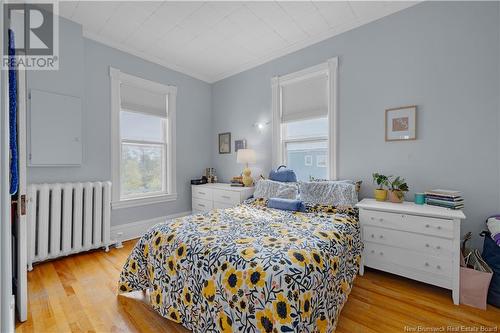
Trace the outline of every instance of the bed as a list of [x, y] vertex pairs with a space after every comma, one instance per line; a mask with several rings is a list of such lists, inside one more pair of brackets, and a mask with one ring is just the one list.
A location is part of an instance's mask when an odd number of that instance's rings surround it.
[[139, 240], [126, 262], [120, 275], [119, 293], [148, 289], [152, 307], [162, 316], [179, 323], [193, 332], [334, 332], [340, 312], [349, 294], [359, 267], [361, 246], [357, 209], [350, 207], [339, 207], [323, 205], [308, 205], [305, 212], [293, 212], [268, 208], [263, 198], [249, 200], [233, 208], [213, 210], [207, 213], [178, 218], [155, 226]]

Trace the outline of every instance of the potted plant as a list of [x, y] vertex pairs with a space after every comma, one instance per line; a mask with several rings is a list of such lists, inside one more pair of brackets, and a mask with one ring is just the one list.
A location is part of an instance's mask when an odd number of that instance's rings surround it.
[[386, 176], [378, 173], [374, 173], [372, 174], [373, 178], [373, 182], [377, 184], [378, 187], [374, 190], [374, 195], [376, 200], [379, 201], [385, 201], [387, 197], [387, 190], [383, 188], [385, 187], [383, 186], [388, 186], [388, 183], [389, 177]]
[[389, 200], [394, 203], [399, 203], [403, 202], [404, 198], [404, 194], [409, 191], [409, 188], [404, 178], [403, 178], [399, 176], [391, 180], [389, 180], [390, 187], [389, 192]]

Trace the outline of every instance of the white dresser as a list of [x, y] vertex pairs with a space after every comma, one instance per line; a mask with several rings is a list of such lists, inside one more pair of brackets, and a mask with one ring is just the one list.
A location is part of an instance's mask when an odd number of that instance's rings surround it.
[[220, 183], [212, 183], [214, 184], [192, 185], [192, 210], [193, 214], [209, 211], [214, 208], [230, 208], [242, 202], [250, 197], [254, 191], [254, 187], [231, 187], [230, 184]]
[[379, 202], [372, 199], [364, 199], [358, 203], [362, 239], [364, 244], [364, 249], [361, 263], [360, 274], [363, 275], [364, 266], [370, 267], [452, 290], [453, 304], [459, 304], [459, 274], [460, 252], [460, 221], [466, 218], [461, 210], [454, 210], [428, 205], [419, 205], [409, 202], [399, 204], [387, 202]]

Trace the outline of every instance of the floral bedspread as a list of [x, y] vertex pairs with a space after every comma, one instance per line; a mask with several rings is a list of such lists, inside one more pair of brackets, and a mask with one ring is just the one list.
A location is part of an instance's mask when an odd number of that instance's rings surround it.
[[155, 226], [140, 239], [124, 265], [119, 282], [119, 292], [150, 289], [150, 303], [157, 312], [195, 332], [334, 332], [338, 316], [348, 296], [359, 267], [361, 248], [357, 209], [315, 205], [302, 214], [266, 208], [265, 201], [256, 199], [230, 209], [215, 209], [208, 213], [178, 218]]

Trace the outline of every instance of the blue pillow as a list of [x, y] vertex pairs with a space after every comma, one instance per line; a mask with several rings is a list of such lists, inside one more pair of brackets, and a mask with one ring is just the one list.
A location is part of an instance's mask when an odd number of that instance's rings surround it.
[[269, 175], [269, 179], [274, 180], [272, 181], [287, 182], [297, 182], [297, 180], [296, 175], [294, 171], [290, 169], [288, 169], [283, 165], [279, 167], [276, 171], [272, 170]]
[[281, 210], [298, 211], [302, 212], [305, 211], [305, 206], [303, 202], [304, 201], [294, 199], [274, 198], [269, 198], [267, 206], [270, 208], [280, 209]]

